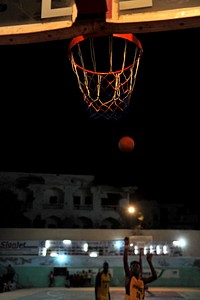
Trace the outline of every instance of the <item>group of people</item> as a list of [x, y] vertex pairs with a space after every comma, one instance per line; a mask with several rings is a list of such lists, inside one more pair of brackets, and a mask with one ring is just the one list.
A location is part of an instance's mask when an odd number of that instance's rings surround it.
[[[49, 283], [49, 287], [54, 287], [55, 285], [55, 276], [53, 271], [51, 270], [49, 274], [48, 273]], [[68, 269], [66, 267], [65, 282], [65, 287], [71, 288], [70, 287], [70, 277]]]
[[15, 275], [15, 271], [13, 267], [9, 264], [0, 279], [0, 292], [4, 292], [14, 290], [16, 288]]
[[[156, 280], [157, 278], [157, 274], [152, 263], [152, 253], [147, 253], [146, 257], [149, 267], [151, 271], [151, 276], [147, 277], [142, 277], [142, 267], [141, 252], [139, 256], [140, 257], [139, 261], [133, 260], [129, 266], [128, 260], [129, 242], [129, 238], [125, 236], [124, 243], [123, 262], [125, 274], [125, 300], [143, 300], [145, 296], [145, 290], [148, 284]], [[109, 272], [109, 264], [105, 261], [103, 265], [103, 270], [98, 272], [95, 283], [95, 300], [111, 300], [110, 289], [111, 274]]]
[[[66, 288], [75, 287], [86, 287], [91, 286], [92, 272], [91, 270], [85, 271], [86, 270], [82, 270], [82, 272], [78, 272], [74, 274], [70, 274], [68, 268], [66, 268], [65, 277], [65, 282], [64, 284]], [[49, 287], [54, 287], [55, 285], [55, 275], [53, 271], [51, 270], [48, 275], [49, 281]]]

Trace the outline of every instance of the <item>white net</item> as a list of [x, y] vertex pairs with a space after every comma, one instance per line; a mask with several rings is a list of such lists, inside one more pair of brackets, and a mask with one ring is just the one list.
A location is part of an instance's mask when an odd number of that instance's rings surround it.
[[108, 119], [112, 118], [116, 119], [120, 118], [122, 112], [126, 110], [130, 103], [131, 96], [134, 88], [140, 60], [142, 52], [142, 47], [139, 41], [134, 36], [129, 34], [128, 39], [124, 37], [125, 35], [119, 35], [91, 37], [78, 39], [72, 42], [69, 48], [69, 55], [73, 70], [77, 77], [79, 88], [82, 94], [87, 107], [92, 117], [98, 118], [103, 116]]

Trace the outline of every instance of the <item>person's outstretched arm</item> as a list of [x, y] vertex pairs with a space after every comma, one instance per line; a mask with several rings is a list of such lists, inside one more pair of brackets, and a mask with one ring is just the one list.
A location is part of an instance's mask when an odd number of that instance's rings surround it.
[[147, 253], [146, 258], [150, 268], [151, 272], [151, 276], [147, 278], [143, 278], [144, 283], [146, 284], [156, 280], [157, 278], [157, 274], [155, 269], [152, 263], [152, 258], [153, 254], [149, 253]]
[[139, 256], [140, 270], [140, 275], [142, 278], [143, 271], [142, 258], [143, 250], [141, 247], [139, 250]]
[[130, 272], [129, 268], [128, 259], [129, 243], [129, 239], [130, 238], [126, 237], [124, 239], [124, 248], [123, 257], [123, 261], [124, 269], [126, 277], [129, 277]]

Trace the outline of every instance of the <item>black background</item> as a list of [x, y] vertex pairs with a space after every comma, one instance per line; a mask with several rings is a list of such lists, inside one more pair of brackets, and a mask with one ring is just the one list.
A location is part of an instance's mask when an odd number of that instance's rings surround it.
[[[135, 35], [142, 43], [144, 52], [140, 64], [137, 78], [130, 105], [130, 111], [119, 120], [91, 119], [88, 115], [83, 102], [83, 97], [78, 88], [78, 84], [67, 56], [68, 40], [24, 45], [0, 46], [1, 102], [0, 116], [1, 138], [0, 171], [33, 172], [63, 174], [86, 174], [95, 175], [98, 183], [121, 185], [137, 185], [141, 194], [150, 199], [155, 199], [159, 201], [195, 203], [198, 196], [199, 150], [199, 78], [200, 62], [199, 29], [184, 29], [177, 31], [139, 34]], [[131, 135], [135, 141], [135, 149], [130, 153], [121, 153], [118, 147], [119, 138], [124, 135]]]

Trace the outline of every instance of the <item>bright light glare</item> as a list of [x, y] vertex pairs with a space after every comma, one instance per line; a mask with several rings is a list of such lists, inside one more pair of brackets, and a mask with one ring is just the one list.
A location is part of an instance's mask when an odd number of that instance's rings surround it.
[[66, 256], [63, 254], [62, 255], [58, 255], [57, 258], [58, 261], [61, 262], [65, 261]]
[[180, 239], [179, 242], [181, 248], [182, 246], [182, 248], [186, 246], [186, 242], [185, 239]]
[[50, 255], [52, 257], [57, 257], [58, 255], [58, 253], [54, 251], [55, 252], [51, 252]]
[[123, 243], [121, 242], [123, 241], [116, 241], [115, 243], [115, 247], [116, 249], [120, 249], [121, 248]]
[[83, 247], [83, 251], [86, 252], [88, 251], [88, 243], [84, 243]]
[[161, 250], [160, 245], [157, 245], [156, 247], [156, 251], [157, 255], [161, 254]]
[[165, 245], [163, 247], [163, 254], [167, 254], [169, 251], [168, 252], [168, 247], [169, 246]]
[[154, 253], [154, 249], [153, 245], [150, 245], [150, 253]]
[[50, 240], [46, 240], [45, 243], [45, 247], [47, 250], [50, 246]]
[[173, 241], [173, 245], [177, 247], [185, 247], [186, 246], [186, 242], [185, 239], [178, 239], [180, 240]]
[[63, 244], [67, 245], [71, 245], [72, 244], [71, 240], [63, 240]]
[[145, 256], [148, 252], [148, 248], [146, 247], [144, 247], [144, 254]]
[[135, 208], [131, 206], [131, 207], [128, 208], [128, 212], [132, 214], [133, 213], [135, 212]]
[[88, 256], [93, 257], [98, 257], [98, 253], [96, 252], [92, 252], [88, 254], [90, 255]]

